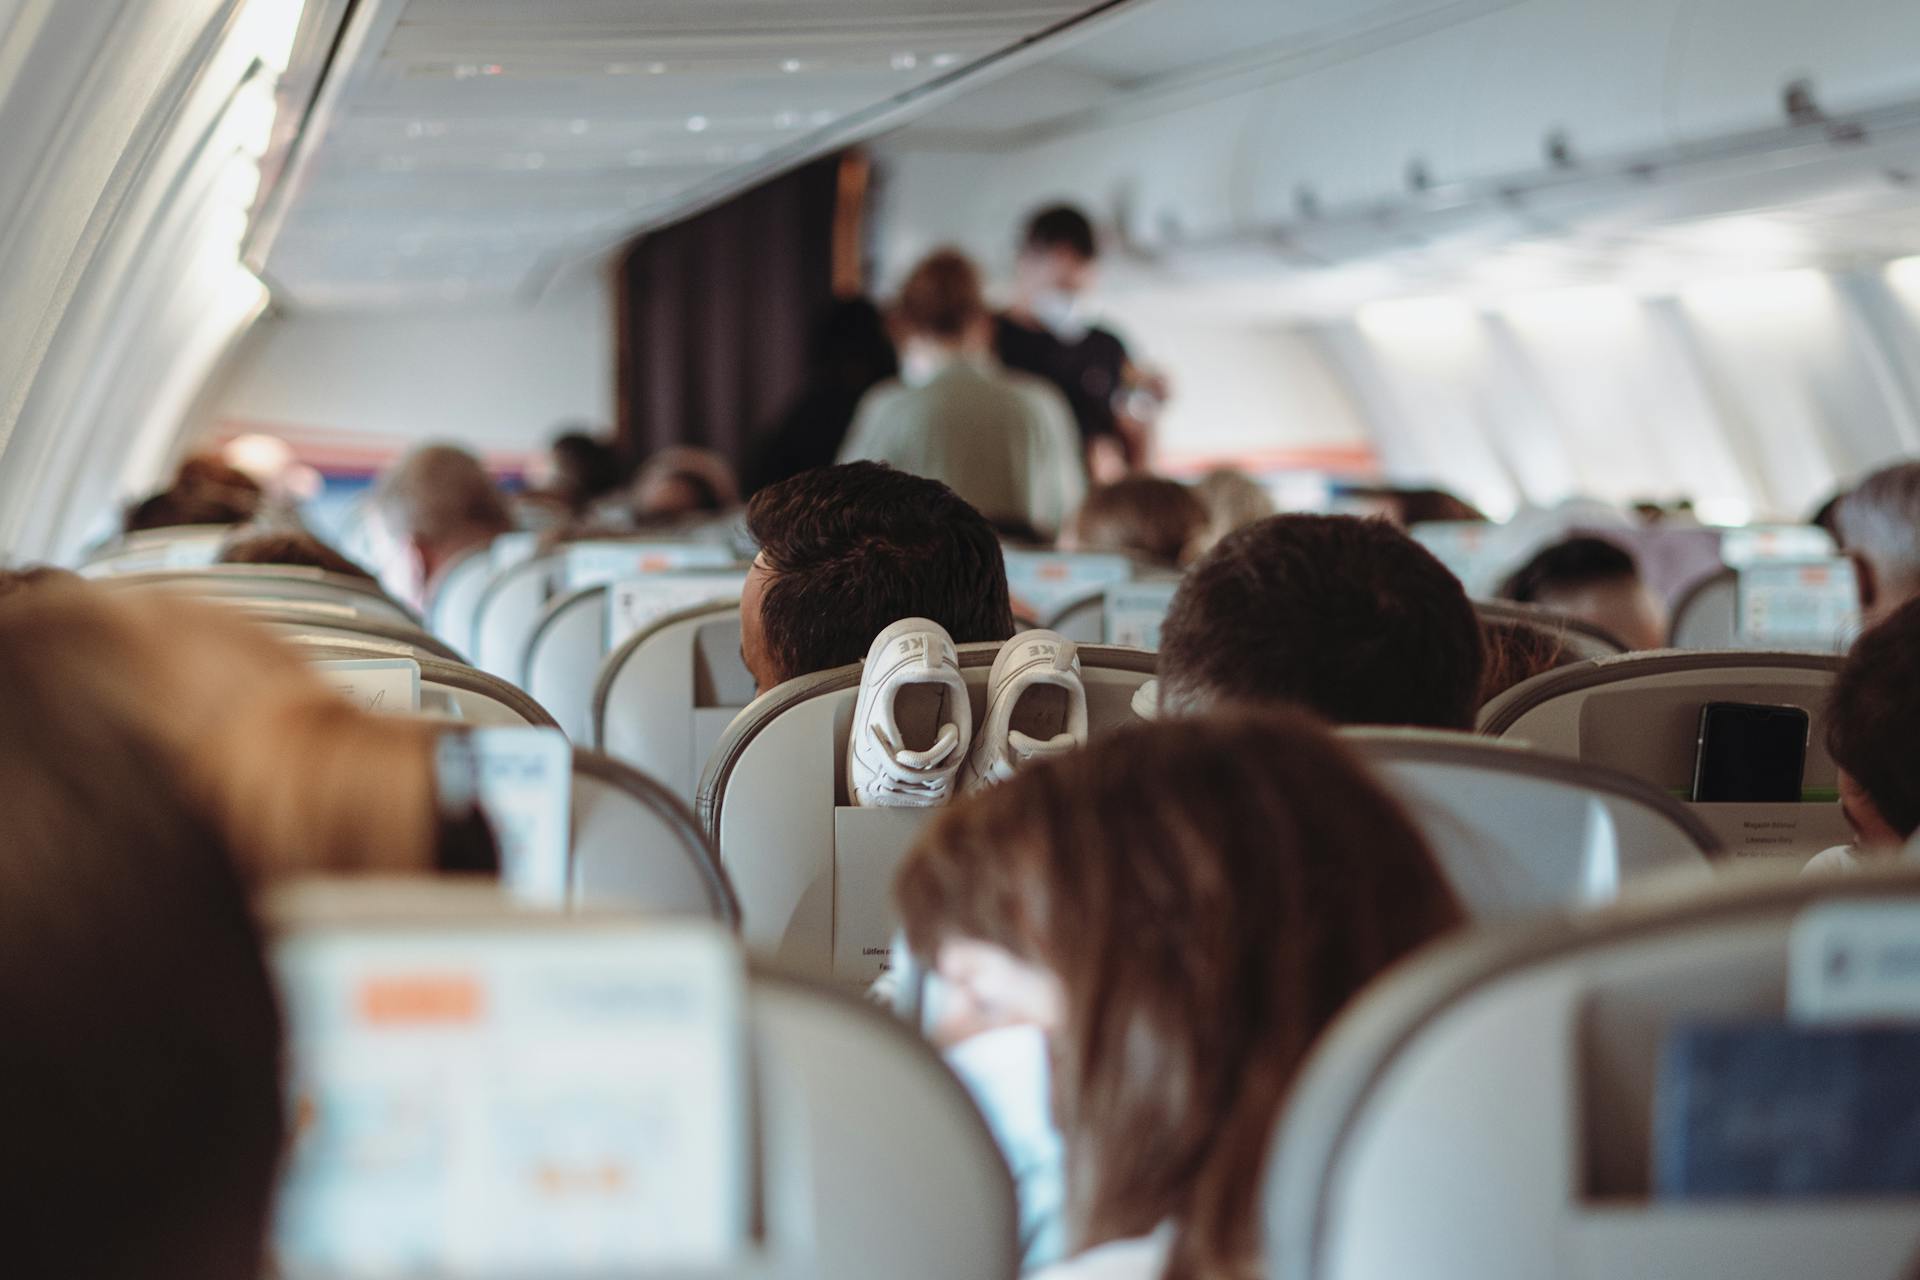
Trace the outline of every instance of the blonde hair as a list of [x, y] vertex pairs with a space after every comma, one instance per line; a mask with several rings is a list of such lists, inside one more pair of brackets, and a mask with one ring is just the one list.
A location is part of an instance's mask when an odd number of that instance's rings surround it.
[[47, 583], [8, 599], [0, 611], [0, 642], [79, 715], [100, 716], [126, 735], [151, 744], [175, 764], [193, 800], [224, 835], [247, 877], [256, 880], [296, 874], [430, 871], [437, 831], [434, 813], [436, 728], [425, 722], [366, 714], [336, 696], [292, 649], [239, 616], [189, 597], [159, 592], [111, 592], [79, 580]]

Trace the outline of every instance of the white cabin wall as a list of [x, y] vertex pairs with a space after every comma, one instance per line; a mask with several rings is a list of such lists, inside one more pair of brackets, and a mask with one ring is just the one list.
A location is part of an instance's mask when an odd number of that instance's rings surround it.
[[605, 429], [614, 416], [614, 333], [610, 292], [597, 278], [587, 279], [532, 305], [373, 313], [331, 312], [272, 316], [258, 325], [211, 408], [208, 429], [261, 431], [303, 438], [324, 435], [379, 438], [399, 447], [426, 439], [455, 441], [489, 453], [536, 451], [561, 423], [583, 422]]
[[[1265, 228], [1298, 225], [1303, 190], [1331, 216], [1408, 198], [1407, 169], [1416, 158], [1441, 185], [1545, 171], [1545, 138], [1561, 131], [1579, 160], [1617, 156], [1780, 126], [1784, 86], [1805, 77], [1824, 108], [1837, 114], [1920, 100], [1920, 7], [1904, 0], [1611, 0], [1520, 0], [1452, 7], [1465, 20], [1406, 24], [1367, 42], [1226, 60], [1215, 72], [1142, 85], [1107, 106], [1025, 134], [964, 136], [909, 131], [888, 143], [879, 246], [882, 282], [894, 284], [915, 256], [938, 243], [958, 243], [1004, 279], [1019, 219], [1042, 202], [1071, 198], [1123, 233], [1100, 302], [1106, 313], [1135, 325], [1142, 356], [1168, 364], [1187, 400], [1176, 403], [1165, 434], [1169, 455], [1212, 449], [1211, 430], [1251, 455], [1284, 446], [1302, 417], [1373, 445], [1390, 479], [1449, 484], [1497, 514], [1586, 493], [1616, 501], [1688, 493], [1722, 518], [1798, 517], [1838, 484], [1919, 446], [1920, 334], [1906, 305], [1920, 272], [1895, 291], [1872, 262], [1802, 277], [1802, 308], [1742, 307], [1736, 281], [1509, 298], [1541, 284], [1506, 278], [1487, 294], [1446, 299], [1406, 325], [1347, 316], [1285, 320], [1311, 275], [1260, 242]], [[1490, 207], [1460, 210], [1457, 223], [1488, 244], [1552, 236], [1552, 222]], [[1706, 189], [1622, 204], [1622, 229], [1685, 213]], [[1331, 387], [1309, 394], [1338, 411], [1295, 413], [1294, 384]], [[1395, 246], [1378, 230], [1356, 260]], [[1368, 234], [1348, 221], [1326, 243]]]

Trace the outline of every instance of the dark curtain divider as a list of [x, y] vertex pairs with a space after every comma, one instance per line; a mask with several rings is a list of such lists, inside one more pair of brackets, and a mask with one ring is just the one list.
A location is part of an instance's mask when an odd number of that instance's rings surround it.
[[748, 440], [783, 409], [805, 380], [806, 337], [813, 318], [835, 297], [835, 250], [844, 158], [837, 156], [806, 166], [686, 221], [646, 235], [630, 248], [619, 266], [619, 443], [629, 459], [638, 460], [667, 445], [688, 444], [713, 449], [739, 463]]

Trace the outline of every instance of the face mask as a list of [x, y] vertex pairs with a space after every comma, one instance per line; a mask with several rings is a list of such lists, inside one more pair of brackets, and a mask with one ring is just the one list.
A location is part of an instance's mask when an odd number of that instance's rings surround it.
[[1034, 296], [1030, 305], [1031, 312], [1041, 324], [1063, 342], [1075, 345], [1086, 336], [1089, 330], [1079, 295], [1062, 290], [1051, 290]]
[[1048, 1041], [1036, 1026], [1007, 1026], [971, 1038], [947, 1050], [946, 1059], [981, 1111], [1015, 1178], [1020, 1210], [1023, 1269], [1030, 1270], [1055, 1261], [1065, 1253], [1066, 1235], [1063, 1143], [1053, 1121], [1050, 1099]]

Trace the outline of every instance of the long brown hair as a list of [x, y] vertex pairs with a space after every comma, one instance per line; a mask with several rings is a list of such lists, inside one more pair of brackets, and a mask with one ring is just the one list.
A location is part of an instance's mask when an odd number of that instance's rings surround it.
[[426, 722], [364, 713], [334, 695], [290, 646], [232, 612], [191, 598], [155, 592], [111, 592], [78, 579], [46, 583], [8, 597], [0, 613], [0, 640], [31, 657], [36, 680], [62, 694], [72, 713], [104, 720], [150, 743], [173, 762], [194, 800], [219, 828], [249, 877], [376, 871], [399, 874], [432, 870], [437, 832], [434, 807], [436, 727]]
[[1258, 1274], [1257, 1198], [1264, 1158], [1283, 1096], [1311, 1043], [1358, 990], [1403, 956], [1461, 921], [1461, 909], [1402, 810], [1328, 732], [1297, 713], [1157, 723], [1116, 733], [1067, 758], [1033, 768], [941, 818], [905, 859], [894, 896], [915, 951], [930, 956], [949, 938], [989, 941], [1057, 974], [1066, 994], [1065, 1024], [1054, 1038], [1056, 1112], [1066, 1144], [1071, 1223], [1081, 1249], [1175, 1225], [1168, 1280], [1238, 1280]]

